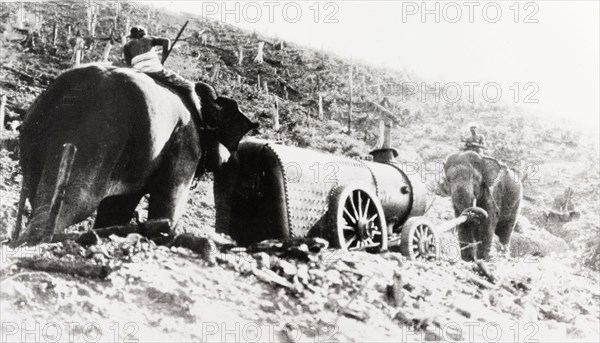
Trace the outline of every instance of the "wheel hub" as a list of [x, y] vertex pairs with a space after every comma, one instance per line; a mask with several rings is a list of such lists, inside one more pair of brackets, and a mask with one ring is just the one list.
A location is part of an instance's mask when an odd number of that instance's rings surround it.
[[358, 238], [361, 240], [365, 240], [370, 237], [369, 236], [368, 232], [369, 222], [366, 218], [362, 218], [358, 220], [357, 224], [357, 228]]
[[425, 236], [420, 239], [418, 244], [419, 248], [419, 251], [421, 255], [424, 255], [428, 253], [429, 241], [429, 237]]

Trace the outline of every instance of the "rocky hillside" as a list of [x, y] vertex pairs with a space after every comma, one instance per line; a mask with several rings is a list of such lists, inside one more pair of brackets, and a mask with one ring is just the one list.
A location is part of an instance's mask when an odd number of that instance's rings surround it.
[[[352, 341], [493, 340], [496, 327], [503, 341], [583, 339], [598, 341], [600, 295], [598, 291], [600, 259], [598, 137], [506, 108], [480, 102], [452, 104], [401, 97], [404, 82], [418, 80], [418, 76], [359, 64], [219, 23], [181, 14], [154, 13], [148, 8], [124, 6], [116, 20], [113, 6], [100, 6], [95, 40], [88, 33], [84, 6], [80, 3], [54, 2], [42, 5], [42, 24], [25, 23], [25, 29], [38, 29], [34, 35], [18, 29], [13, 13], [3, 11], [0, 86], [7, 99], [2, 138], [0, 196], [0, 240], [5, 240], [14, 224], [21, 177], [18, 165], [17, 128], [30, 104], [58, 74], [72, 66], [73, 38], [68, 36], [68, 23], [73, 37], [79, 29], [86, 41], [83, 63], [99, 61], [115, 22], [113, 37], [118, 41], [129, 23], [145, 25], [152, 34], [174, 37], [185, 19], [191, 22], [165, 65], [190, 79], [211, 82], [220, 93], [237, 99], [245, 113], [262, 124], [252, 135], [347, 156], [363, 156], [378, 144], [380, 118], [387, 117], [376, 104], [381, 104], [391, 113], [394, 124], [391, 143], [401, 151], [401, 160], [424, 166], [442, 162], [445, 156], [460, 147], [460, 132], [470, 120], [481, 122], [493, 154], [530, 176], [525, 183], [525, 206], [513, 258], [483, 265], [446, 258], [436, 261], [406, 261], [396, 252], [374, 255], [363, 253], [341, 254], [317, 242], [316, 252], [307, 252], [302, 244], [293, 248], [304, 253], [214, 250], [203, 259], [187, 249], [159, 247], [141, 237], [113, 238], [87, 249], [72, 243], [47, 244], [30, 250], [1, 247], [0, 283], [3, 341], [23, 341], [24, 329], [53, 322], [80, 341], [97, 334], [105, 340], [199, 341], [248, 340], [274, 341]], [[210, 174], [193, 193], [179, 230], [202, 236], [214, 231], [214, 206]], [[435, 177], [425, 179], [433, 201], [426, 215], [436, 222], [452, 218], [451, 207]], [[29, 263], [55, 260], [83, 266], [89, 273], [82, 275], [34, 271]], [[353, 76], [353, 117], [348, 130], [350, 68]], [[254, 63], [259, 41], [265, 42], [263, 63]], [[109, 60], [120, 60], [119, 43], [115, 42]], [[278, 102], [279, 128], [273, 122], [274, 102]], [[71, 230], [87, 230], [91, 219]], [[56, 45], [51, 43], [55, 22], [58, 32]], [[323, 99], [323, 117], [319, 118], [319, 93]], [[40, 330], [47, 340], [56, 336]]]

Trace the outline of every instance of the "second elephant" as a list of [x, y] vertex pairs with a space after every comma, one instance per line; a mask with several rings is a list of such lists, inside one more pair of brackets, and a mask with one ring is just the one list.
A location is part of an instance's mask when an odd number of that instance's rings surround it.
[[480, 223], [467, 222], [459, 226], [458, 233], [462, 260], [489, 259], [494, 234], [497, 235], [504, 251], [509, 251], [510, 240], [520, 209], [522, 198], [522, 185], [515, 172], [496, 159], [484, 156], [469, 151], [453, 154], [448, 156], [444, 165], [446, 180], [450, 190], [455, 215], [459, 216], [464, 210], [475, 205], [488, 212], [488, 218]]

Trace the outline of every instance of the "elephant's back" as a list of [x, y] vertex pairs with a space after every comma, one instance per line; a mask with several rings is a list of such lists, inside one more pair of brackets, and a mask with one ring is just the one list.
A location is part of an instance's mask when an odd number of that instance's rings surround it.
[[179, 120], [188, 121], [190, 113], [177, 94], [145, 74], [130, 68], [119, 67], [108, 63], [91, 63], [65, 71], [36, 100], [28, 112], [22, 126], [23, 138], [39, 138], [39, 132], [43, 132], [55, 126], [55, 122], [59, 121], [68, 127], [63, 127], [63, 131], [71, 129], [77, 131], [83, 122], [91, 120], [110, 126], [126, 126], [149, 130], [156, 127], [172, 128]]
[[78, 149], [78, 160], [85, 164], [93, 165], [95, 156], [108, 150], [116, 157], [116, 174], [123, 175], [126, 179], [136, 180], [149, 170], [141, 170], [139, 166], [147, 166], [159, 163], [158, 159], [174, 129], [182, 119], [189, 120], [189, 113], [177, 95], [148, 76], [130, 68], [124, 68], [104, 63], [93, 63], [65, 71], [36, 100], [28, 112], [22, 126], [21, 139], [21, 146], [24, 157], [22, 163], [30, 165], [30, 169], [41, 170], [45, 160], [60, 153], [61, 145], [68, 142], [75, 144]]

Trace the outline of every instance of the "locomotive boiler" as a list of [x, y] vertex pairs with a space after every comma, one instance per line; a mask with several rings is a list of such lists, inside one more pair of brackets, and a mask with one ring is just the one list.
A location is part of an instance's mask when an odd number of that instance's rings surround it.
[[241, 143], [238, 150], [222, 168], [214, 174], [214, 189], [216, 208], [216, 231], [230, 235], [242, 246], [268, 239], [285, 239], [301, 237], [321, 237], [327, 239], [333, 247], [345, 250], [358, 250], [377, 251], [386, 250], [390, 242], [399, 243], [401, 252], [409, 258], [424, 257], [435, 253], [436, 232], [424, 217], [427, 193], [419, 175], [408, 173], [392, 158], [398, 153], [393, 149], [380, 149], [372, 152], [373, 161], [359, 160], [331, 155], [309, 149], [287, 146], [264, 140], [248, 139]]

